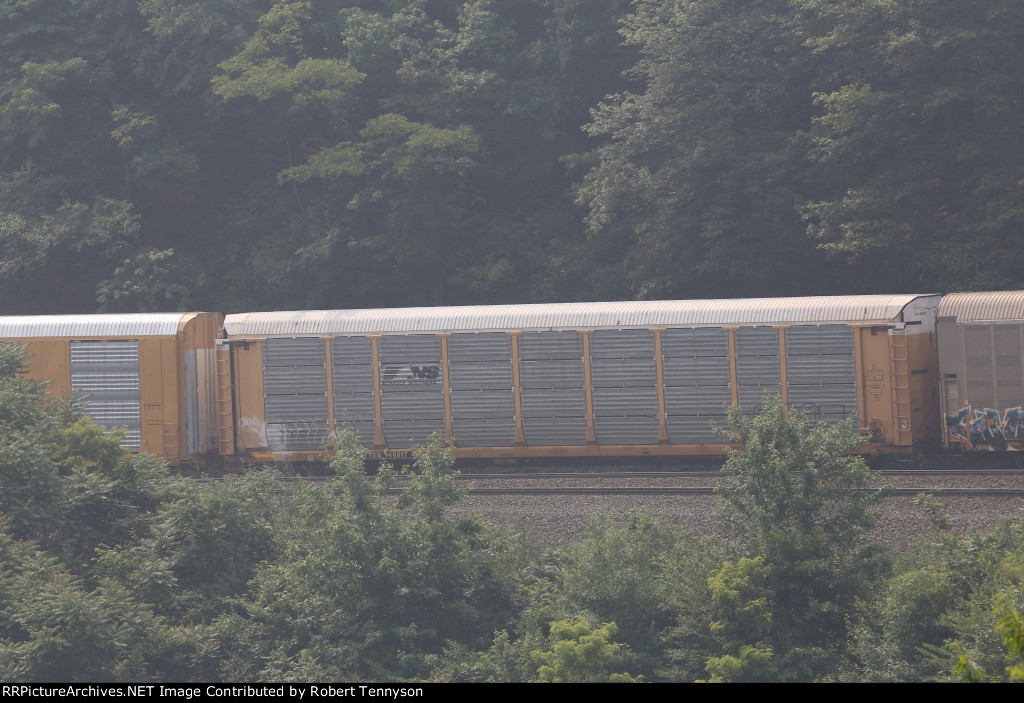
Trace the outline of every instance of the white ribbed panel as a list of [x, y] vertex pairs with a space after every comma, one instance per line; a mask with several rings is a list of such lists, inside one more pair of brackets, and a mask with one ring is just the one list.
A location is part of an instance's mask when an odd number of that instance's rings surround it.
[[375, 333], [433, 333], [466, 331], [604, 329], [741, 324], [879, 322], [896, 321], [905, 306], [921, 296], [911, 295], [859, 295], [851, 296], [721, 300], [612, 302], [351, 310], [235, 313], [225, 318], [225, 331], [232, 337], [263, 336], [312, 336], [330, 334], [349, 335]]
[[0, 317], [0, 339], [20, 339], [62, 337], [125, 337], [175, 335], [181, 321], [188, 313], [133, 313], [127, 314], [65, 315]]

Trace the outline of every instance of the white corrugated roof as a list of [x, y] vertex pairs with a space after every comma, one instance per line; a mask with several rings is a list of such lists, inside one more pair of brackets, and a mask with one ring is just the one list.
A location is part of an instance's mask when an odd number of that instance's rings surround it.
[[127, 313], [121, 314], [48, 315], [0, 317], [0, 339], [21, 339], [63, 337], [130, 337], [175, 335], [182, 319], [192, 313]]
[[537, 304], [514, 305], [240, 313], [226, 316], [224, 327], [229, 337], [274, 336], [309, 336], [329, 334], [422, 333], [521, 330], [573, 329], [754, 324], [877, 322], [896, 321], [904, 307], [922, 295], [854, 295], [846, 296], [756, 299]]
[[991, 321], [1024, 319], [1024, 291], [997, 291], [993, 292], [969, 292], [949, 294], [943, 297], [940, 303], [938, 315], [942, 317], [954, 317], [961, 321]]

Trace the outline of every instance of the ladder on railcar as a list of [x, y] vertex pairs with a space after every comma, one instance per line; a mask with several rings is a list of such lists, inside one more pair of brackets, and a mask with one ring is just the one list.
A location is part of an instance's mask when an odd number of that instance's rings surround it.
[[913, 434], [912, 429], [909, 355], [905, 329], [893, 329], [890, 336], [889, 351], [890, 375], [892, 386], [892, 396], [895, 444], [901, 448], [906, 448], [908, 455], [907, 460], [911, 460], [913, 455]]

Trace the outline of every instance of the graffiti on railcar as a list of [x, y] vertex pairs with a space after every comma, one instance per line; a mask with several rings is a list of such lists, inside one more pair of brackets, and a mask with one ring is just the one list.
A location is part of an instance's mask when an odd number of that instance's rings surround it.
[[1018, 406], [1001, 411], [990, 408], [976, 409], [971, 406], [966, 406], [956, 411], [944, 414], [947, 444], [958, 445], [964, 450], [987, 451], [1019, 451], [1024, 449], [1024, 409]]

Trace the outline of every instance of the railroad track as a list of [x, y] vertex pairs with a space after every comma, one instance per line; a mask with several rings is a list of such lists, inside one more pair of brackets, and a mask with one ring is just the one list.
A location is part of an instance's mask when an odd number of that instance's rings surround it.
[[[712, 495], [717, 483], [728, 475], [720, 471], [692, 471], [672, 472], [658, 471], [654, 472], [611, 472], [595, 473], [559, 472], [524, 474], [460, 474], [457, 482], [471, 495], [513, 495], [528, 496], [561, 495], [621, 496], [634, 495]], [[885, 490], [891, 495], [916, 495], [921, 493], [955, 496], [1024, 497], [1024, 472], [1013, 470], [958, 471], [950, 470], [915, 471], [910, 470], [876, 471], [877, 485], [862, 490], [867, 492]], [[282, 482], [310, 482], [330, 484], [336, 481], [333, 476], [281, 477]], [[401, 493], [409, 477], [398, 475], [396, 485], [388, 493]]]

